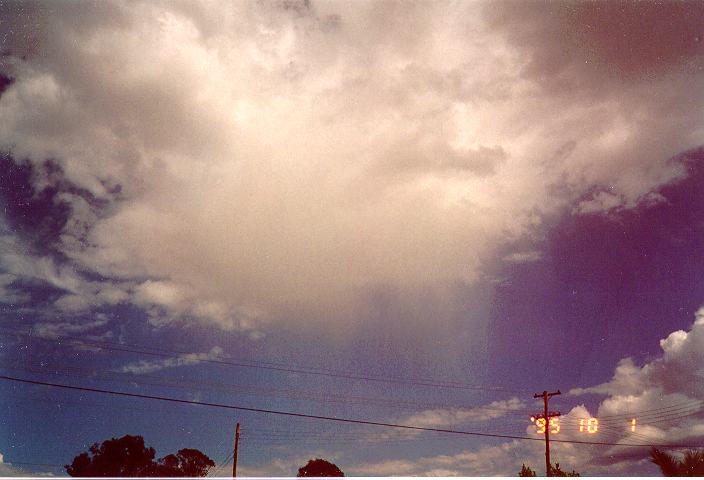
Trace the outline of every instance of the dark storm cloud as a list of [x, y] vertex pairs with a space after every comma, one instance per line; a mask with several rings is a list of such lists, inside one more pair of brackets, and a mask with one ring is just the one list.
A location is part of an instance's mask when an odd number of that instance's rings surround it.
[[36, 2], [7, 1], [0, 4], [0, 67], [6, 62], [8, 57], [12, 56], [24, 59], [37, 53], [42, 42], [43, 33], [46, 17], [46, 9]]
[[506, 2], [487, 6], [487, 16], [495, 27], [504, 30], [512, 43], [526, 55], [528, 61], [524, 74], [546, 81], [548, 86], [554, 86], [556, 82], [574, 83], [599, 89], [601, 82], [611, 80], [619, 82], [646, 79], [671, 73], [696, 74], [704, 68], [704, 44], [702, 40], [704, 20], [704, 3], [694, 1], [673, 1], [553, 2]]

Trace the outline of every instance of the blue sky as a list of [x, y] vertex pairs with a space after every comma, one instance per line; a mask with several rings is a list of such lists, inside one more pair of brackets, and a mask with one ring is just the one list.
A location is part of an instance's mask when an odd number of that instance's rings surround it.
[[[586, 475], [656, 475], [647, 448], [612, 444], [704, 445], [702, 373], [704, 369], [703, 179], [703, 9], [698, 4], [287, 2], [12, 3], [1, 6], [0, 109], [0, 375], [30, 380], [271, 410], [532, 438], [528, 440], [417, 432], [129, 398], [1, 381], [0, 474], [64, 474], [61, 467], [94, 443], [127, 434], [142, 435], [161, 457], [182, 448], [199, 448], [228, 471], [235, 422], [242, 423], [240, 474], [291, 477], [310, 457], [330, 458], [348, 475], [515, 475], [524, 462], [542, 471], [543, 445], [528, 418], [541, 407], [532, 394], [560, 388], [551, 405], [562, 412], [560, 440], [594, 440], [605, 445], [554, 444], [553, 459]], [[593, 436], [578, 432], [579, 419], [602, 417], [602, 429]]]

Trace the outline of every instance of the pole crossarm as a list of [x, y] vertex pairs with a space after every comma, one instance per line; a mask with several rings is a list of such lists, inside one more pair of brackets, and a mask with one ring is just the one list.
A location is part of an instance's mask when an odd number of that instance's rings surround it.
[[533, 398], [543, 398], [545, 394], [549, 398], [556, 395], [561, 395], [561, 391], [559, 389], [555, 392], [552, 392], [550, 393], [546, 391], [539, 393], [534, 394]]
[[[561, 412], [557, 411], [553, 411], [548, 413], [548, 418], [559, 417], [561, 416]], [[540, 412], [532, 416], [537, 419], [543, 418], [546, 418], [544, 413]]]

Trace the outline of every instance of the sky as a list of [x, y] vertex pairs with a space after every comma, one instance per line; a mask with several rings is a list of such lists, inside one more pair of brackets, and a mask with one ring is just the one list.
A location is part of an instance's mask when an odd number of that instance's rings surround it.
[[[704, 93], [704, 6], [701, 2], [261, 1], [0, 2], [0, 377], [285, 412], [523, 438], [434, 433], [117, 396], [0, 379], [0, 475], [63, 475], [63, 466], [94, 443], [127, 434], [140, 435], [161, 455], [196, 447], [217, 462], [220, 475], [229, 472], [235, 422], [242, 428], [238, 473], [253, 476], [293, 476], [309, 458], [329, 458], [348, 475], [512, 476], [525, 464], [544, 474], [543, 442], [529, 418], [543, 408], [535, 393], [560, 390], [550, 406], [563, 414], [550, 451], [553, 460], [584, 475], [657, 475], [648, 459], [649, 445], [704, 446]], [[579, 432], [579, 419], [600, 418], [597, 433]]]

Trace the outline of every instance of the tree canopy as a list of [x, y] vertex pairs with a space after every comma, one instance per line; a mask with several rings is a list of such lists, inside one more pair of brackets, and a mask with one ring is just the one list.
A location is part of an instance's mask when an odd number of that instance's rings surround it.
[[118, 439], [114, 438], [105, 441], [101, 444], [95, 443], [89, 448], [89, 452], [84, 452], [75, 457], [71, 465], [65, 465], [66, 470], [69, 475], [75, 477], [142, 477], [146, 476], [161, 477], [204, 477], [215, 463], [203, 453], [194, 449], [184, 449], [155, 461], [155, 449], [146, 446], [143, 437], [139, 436], [126, 435]]
[[298, 472], [297, 477], [344, 477], [344, 473], [338, 468], [338, 466], [326, 460], [317, 458], [319, 459], [312, 460], [314, 459], [309, 460], [307, 464], [299, 469]]
[[704, 450], [690, 450], [686, 451], [682, 459], [679, 459], [669, 453], [661, 451], [654, 447], [650, 452], [651, 458], [651, 462], [658, 466], [664, 476], [704, 476]]

